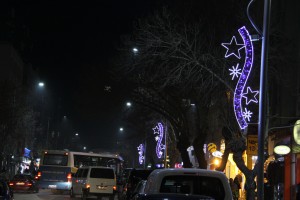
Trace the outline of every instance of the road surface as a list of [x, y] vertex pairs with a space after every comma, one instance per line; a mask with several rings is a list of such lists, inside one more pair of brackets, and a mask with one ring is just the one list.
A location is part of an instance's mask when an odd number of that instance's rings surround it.
[[[15, 192], [14, 195], [14, 199], [17, 200], [71, 200], [70, 196], [69, 196], [68, 192], [66, 192], [63, 194], [54, 194], [49, 190], [51, 189], [41, 189], [40, 188], [39, 193], [19, 193]], [[82, 199], [78, 197], [76, 198], [72, 198], [72, 200], [78, 200]], [[102, 198], [102, 200], [108, 200], [108, 198]], [[96, 199], [96, 197], [92, 198], [93, 197], [89, 198], [87, 199]], [[118, 200], [117, 196], [116, 198], [115, 196], [115, 200]]]

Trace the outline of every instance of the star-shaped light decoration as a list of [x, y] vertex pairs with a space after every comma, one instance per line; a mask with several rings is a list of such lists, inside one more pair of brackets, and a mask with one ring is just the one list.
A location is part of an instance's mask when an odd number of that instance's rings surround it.
[[258, 103], [257, 97], [256, 97], [259, 93], [259, 91], [255, 90], [257, 91], [253, 91], [250, 87], [247, 87], [247, 92], [245, 93], [243, 93], [243, 98], [247, 99], [246, 100], [246, 103], [247, 105], [252, 102], [257, 103]]
[[232, 76], [232, 80], [234, 80], [235, 76], [237, 79], [241, 73], [240, 71], [242, 70], [239, 68], [239, 63], [237, 63], [236, 67], [232, 66], [232, 68], [228, 70], [232, 73], [229, 74]]
[[251, 116], [252, 118], [252, 114], [253, 114], [249, 109], [248, 111], [246, 107], [245, 110], [243, 113], [244, 119], [245, 117], [248, 121], [249, 123]]
[[152, 128], [154, 132], [154, 134], [159, 134], [159, 129], [157, 125], [155, 128]]
[[233, 55], [237, 58], [239, 59], [241, 58], [240, 54], [240, 51], [243, 47], [244, 49], [244, 44], [238, 44], [236, 40], [236, 38], [237, 37], [233, 36], [230, 42], [231, 43], [222, 43], [221, 45], [227, 49], [225, 56], [225, 58], [229, 57], [229, 56]]

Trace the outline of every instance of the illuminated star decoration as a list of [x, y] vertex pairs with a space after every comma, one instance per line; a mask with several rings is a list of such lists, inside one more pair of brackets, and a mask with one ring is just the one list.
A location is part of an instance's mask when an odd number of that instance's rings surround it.
[[254, 102], [254, 103], [258, 103], [258, 101], [256, 97], [258, 95], [259, 91], [254, 91], [249, 87], [247, 87], [247, 92], [243, 94], [243, 98], [247, 99], [246, 100], [246, 104], [249, 105], [249, 103]]
[[144, 163], [144, 146], [145, 145], [141, 144], [136, 148], [138, 149], [139, 159], [139, 163], [142, 164]]
[[165, 145], [163, 143], [162, 145], [162, 140], [164, 135], [164, 131], [163, 126], [161, 123], [157, 123], [159, 124], [154, 128], [153, 129], [155, 136], [156, 134], [155, 138], [156, 142], [157, 140], [156, 149], [156, 153], [158, 158], [161, 158], [163, 154], [163, 150], [165, 149]]
[[246, 102], [247, 106], [251, 102], [257, 101], [256, 96], [258, 94], [254, 94], [253, 98], [249, 97], [245, 95], [244, 90], [246, 88], [253, 64], [254, 54], [254, 50], [251, 38], [249, 33], [245, 26], [238, 29], [239, 34], [243, 40], [243, 44], [238, 44], [234, 35], [229, 43], [222, 43], [221, 45], [227, 49], [225, 55], [225, 59], [232, 55], [239, 59], [241, 58], [240, 54], [240, 50], [244, 48], [245, 54], [244, 62], [243, 63], [243, 67], [238, 68], [239, 64], [237, 64], [235, 68], [234, 66], [230, 69], [231, 74], [233, 80], [238, 77], [238, 81], [235, 87], [233, 100], [233, 104], [235, 116], [238, 124], [241, 130], [245, 129], [248, 125], [248, 122], [252, 116], [253, 113], [245, 108], [245, 112], [243, 109], [242, 99], [247, 97]]
[[237, 79], [241, 73], [240, 71], [242, 70], [239, 68], [239, 63], [237, 63], [236, 67], [232, 66], [232, 68], [228, 70], [232, 73], [229, 74], [232, 76], [232, 80], [234, 80], [235, 76]]
[[243, 115], [248, 121], [249, 123], [250, 119], [251, 118], [253, 113], [249, 110], [248, 111], [246, 107], [244, 113], [243, 111]]
[[236, 40], [236, 38], [237, 37], [233, 36], [230, 42], [231, 43], [222, 43], [221, 45], [227, 49], [225, 56], [225, 58], [229, 57], [229, 56], [233, 55], [237, 58], [239, 59], [241, 58], [240, 54], [240, 50], [245, 47], [244, 44], [238, 44]]

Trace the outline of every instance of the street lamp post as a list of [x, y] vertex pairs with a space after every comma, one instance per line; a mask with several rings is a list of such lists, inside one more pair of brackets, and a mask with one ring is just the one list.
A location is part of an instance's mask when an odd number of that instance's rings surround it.
[[258, 160], [257, 189], [257, 194], [258, 200], [264, 200], [264, 146], [265, 134], [267, 129], [266, 120], [267, 105], [266, 96], [266, 92], [267, 74], [268, 58], [269, 36], [270, 15], [271, 5], [271, 0], [264, 0], [264, 7], [263, 30], [262, 45], [261, 60], [260, 79], [259, 112], [259, 116], [258, 139]]

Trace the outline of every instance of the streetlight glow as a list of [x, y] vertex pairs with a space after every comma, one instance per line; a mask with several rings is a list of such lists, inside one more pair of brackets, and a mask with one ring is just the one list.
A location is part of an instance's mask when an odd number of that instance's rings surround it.
[[135, 54], [136, 52], [137, 54], [138, 50], [137, 48], [133, 48], [132, 50]]
[[131, 105], [131, 102], [127, 102], [126, 105], [127, 107], [131, 107], [132, 103]]
[[78, 136], [80, 134], [76, 133], [75, 132], [75, 136]]
[[119, 130], [122, 132], [124, 130], [121, 126]]
[[38, 85], [40, 87], [44, 87], [44, 83], [43, 82], [39, 82]]

